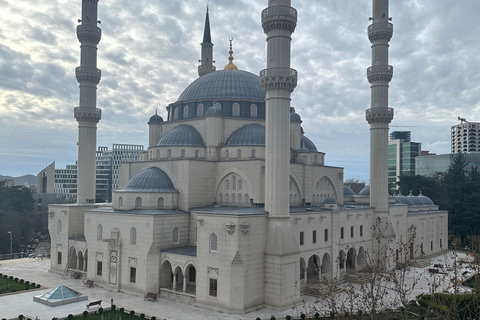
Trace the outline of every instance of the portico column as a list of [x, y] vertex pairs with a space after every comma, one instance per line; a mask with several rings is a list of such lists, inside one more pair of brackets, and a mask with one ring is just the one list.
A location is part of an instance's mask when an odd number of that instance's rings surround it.
[[184, 280], [183, 283], [183, 292], [185, 293], [187, 290], [187, 278], [185, 275], [183, 279]]
[[175, 290], [176, 290], [176, 286], [177, 276], [175, 272], [173, 275], [173, 285], [172, 289]]
[[305, 268], [304, 271], [304, 282], [305, 284], [308, 283], [307, 268]]

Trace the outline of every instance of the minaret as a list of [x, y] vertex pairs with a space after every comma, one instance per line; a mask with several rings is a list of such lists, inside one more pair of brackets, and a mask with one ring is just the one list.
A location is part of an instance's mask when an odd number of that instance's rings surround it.
[[77, 189], [77, 203], [90, 203], [95, 202], [96, 160], [96, 129], [97, 124], [101, 118], [101, 110], [96, 108], [96, 89], [101, 77], [101, 72], [97, 67], [97, 46], [101, 38], [101, 29], [97, 27], [97, 10], [97, 6], [98, 0], [88, 1], [82, 0], [82, 16], [81, 23], [77, 28], [77, 36], [81, 44], [80, 66], [76, 68], [76, 76], [80, 90], [79, 107], [74, 108], [74, 115], [78, 123], [79, 132], [78, 138]]
[[299, 281], [299, 247], [290, 227], [289, 195], [290, 169], [290, 97], [297, 83], [297, 71], [290, 68], [291, 36], [295, 29], [297, 20], [297, 11], [291, 7], [291, 0], [269, 0], [269, 7], [262, 11], [262, 26], [267, 36], [267, 69], [261, 71], [260, 76], [261, 85], [266, 94], [266, 149], [265, 172], [265, 208], [268, 213], [268, 228], [265, 261], [265, 302], [267, 306], [280, 307], [288, 306], [294, 301], [299, 300], [299, 292], [295, 287], [295, 283]]
[[216, 71], [216, 67], [212, 64], [216, 61], [213, 61], [213, 43], [211, 42], [211, 38], [209, 18], [209, 11], [207, 5], [206, 17], [205, 22], [203, 42], [201, 44], [202, 49], [201, 54], [201, 60], [198, 61], [202, 63], [198, 67], [198, 73], [200, 77], [209, 73]]
[[393, 118], [394, 113], [392, 108], [388, 108], [388, 93], [389, 83], [393, 76], [393, 67], [388, 64], [388, 56], [389, 42], [393, 34], [393, 26], [389, 21], [389, 0], [373, 0], [373, 14], [370, 20], [374, 21], [368, 28], [368, 37], [372, 44], [372, 66], [367, 69], [367, 78], [371, 85], [371, 108], [366, 110], [366, 119], [370, 125], [370, 205], [374, 207], [377, 214], [384, 214], [388, 213], [388, 138], [389, 124]]

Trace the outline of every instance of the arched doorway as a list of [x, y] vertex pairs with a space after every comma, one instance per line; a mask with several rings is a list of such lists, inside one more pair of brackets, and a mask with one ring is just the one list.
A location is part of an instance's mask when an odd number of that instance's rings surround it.
[[319, 276], [320, 264], [320, 260], [318, 256], [314, 254], [310, 257], [308, 261], [307, 272], [307, 276], [306, 283], [314, 281], [312, 282], [318, 281]]
[[191, 264], [189, 264], [186, 268], [185, 275], [186, 283], [184, 292], [186, 292], [190, 294], [196, 294], [196, 268]]
[[75, 248], [73, 246], [69, 248], [68, 264], [68, 268], [73, 269], [77, 269], [77, 256]]
[[83, 254], [81, 250], [79, 250], [77, 259], [78, 263], [77, 262], [77, 267], [79, 270], [83, 270], [84, 266], [84, 259]]
[[307, 270], [305, 261], [301, 256], [300, 261], [300, 280], [303, 280], [304, 283], [306, 283], [307, 274]]
[[362, 245], [359, 249], [357, 259], [357, 264], [358, 268], [362, 268], [366, 266], [366, 264], [367, 264], [365, 251], [363, 246]]
[[339, 269], [342, 270], [346, 269], [345, 268], [345, 264], [346, 256], [344, 251], [342, 249], [339, 253], [338, 260]]
[[355, 248], [350, 248], [347, 253], [347, 254], [346, 264], [347, 270], [351, 270], [355, 269], [356, 265], [356, 252]]
[[175, 290], [179, 291], [183, 291], [184, 287], [183, 286], [184, 282], [185, 278], [184, 280], [182, 269], [181, 270], [180, 266], [177, 266], [174, 271], [173, 274], [173, 285], [172, 289]]
[[86, 273], [88, 270], [88, 249], [85, 250], [84, 259], [84, 269], [83, 269]]
[[173, 276], [172, 267], [169, 261], [168, 260], [163, 262], [160, 272], [160, 288], [172, 289], [173, 285]]
[[325, 253], [323, 256], [322, 260], [321, 271], [321, 276], [325, 278], [329, 278], [332, 273], [332, 265], [330, 257], [328, 253]]

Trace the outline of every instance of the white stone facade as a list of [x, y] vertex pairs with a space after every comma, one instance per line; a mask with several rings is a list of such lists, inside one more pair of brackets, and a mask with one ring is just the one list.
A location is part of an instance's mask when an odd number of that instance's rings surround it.
[[[290, 107], [290, 93], [296, 85], [296, 71], [290, 68], [290, 38], [296, 23], [296, 10], [290, 7], [290, 0], [277, 0], [262, 13], [262, 23], [268, 38], [269, 53], [278, 52], [278, 60], [270, 59], [268, 68], [262, 71], [260, 77], [237, 69], [231, 58], [226, 70], [216, 71], [206, 60], [211, 58], [209, 35], [204, 36], [201, 76], [187, 87], [178, 100], [167, 107], [169, 115], [166, 122], [156, 114], [149, 120], [149, 147], [141, 156], [141, 161], [123, 164], [119, 173], [119, 189], [114, 192], [112, 206], [82, 205], [50, 205], [49, 228], [52, 238], [52, 271], [63, 273], [78, 271], [99, 285], [113, 289], [144, 294], [154, 292], [165, 298], [232, 313], [248, 312], [265, 306], [284, 308], [300, 298], [300, 289], [323, 278], [329, 279], [346, 277], [348, 273], [360, 272], [369, 262], [368, 257], [376, 243], [374, 229], [376, 223], [386, 224], [384, 237], [391, 253], [388, 258], [393, 263], [440, 253], [447, 245], [447, 214], [422, 195], [391, 198], [383, 191], [372, 197], [381, 211], [371, 205], [368, 187], [357, 195], [343, 184], [343, 168], [325, 166], [325, 155], [302, 133], [300, 116]], [[412, 251], [406, 258], [396, 254], [403, 243]], [[378, 154], [382, 149], [374, 149], [372, 157], [386, 158], [389, 153], [385, 144], [385, 154]], [[381, 123], [380, 136], [388, 131], [388, 123]], [[267, 93], [261, 91], [260, 82]]]

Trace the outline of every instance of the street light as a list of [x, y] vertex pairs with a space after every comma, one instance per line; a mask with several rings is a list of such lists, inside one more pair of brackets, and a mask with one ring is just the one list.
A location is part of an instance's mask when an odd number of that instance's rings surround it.
[[7, 232], [10, 234], [10, 259], [13, 259], [13, 255], [12, 244], [12, 234], [14, 234], [10, 231]]

